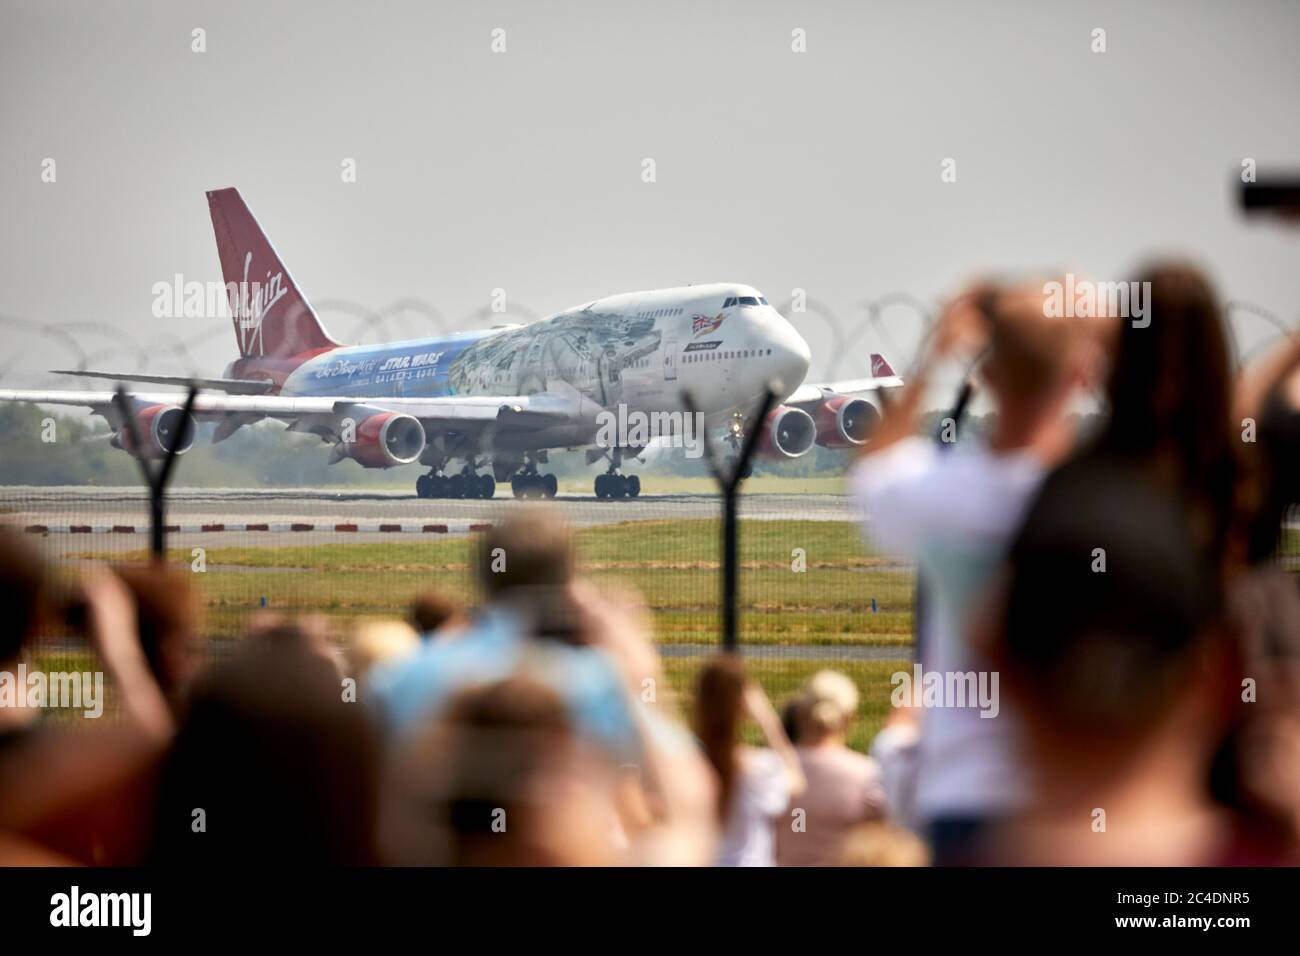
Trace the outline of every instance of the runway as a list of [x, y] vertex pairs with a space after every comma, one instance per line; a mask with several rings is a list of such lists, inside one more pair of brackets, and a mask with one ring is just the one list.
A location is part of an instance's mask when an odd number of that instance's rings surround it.
[[[472, 522], [497, 520], [519, 504], [509, 495], [486, 500], [420, 499], [411, 492], [322, 489], [224, 489], [176, 487], [168, 495], [168, 516], [180, 523], [214, 523], [340, 520], [400, 520]], [[8, 519], [46, 523], [57, 518], [66, 523], [75, 518], [97, 523], [126, 524], [147, 518], [147, 497], [139, 487], [28, 487], [0, 486], [0, 507], [6, 508]], [[593, 525], [660, 518], [706, 518], [720, 515], [721, 497], [711, 494], [647, 494], [635, 499], [601, 500], [592, 495], [559, 495], [553, 500], [576, 525]], [[741, 516], [769, 520], [856, 520], [853, 499], [844, 495], [760, 493], [742, 496]]]
[[[168, 537], [174, 547], [310, 545], [345, 539], [358, 542], [391, 540], [393, 534], [466, 534], [497, 522], [527, 503], [508, 497], [485, 500], [420, 499], [410, 492], [333, 489], [224, 489], [175, 487], [169, 494], [165, 522], [178, 529]], [[139, 487], [34, 487], [0, 486], [0, 522], [43, 535], [57, 552], [84, 550], [127, 551], [148, 546], [148, 498]], [[592, 495], [561, 495], [551, 501], [574, 526], [587, 527], [633, 521], [719, 518], [722, 498], [712, 494], [669, 494], [617, 500], [599, 499]], [[858, 521], [853, 498], [830, 494], [755, 493], [741, 498], [740, 513], [742, 519], [780, 521]]]

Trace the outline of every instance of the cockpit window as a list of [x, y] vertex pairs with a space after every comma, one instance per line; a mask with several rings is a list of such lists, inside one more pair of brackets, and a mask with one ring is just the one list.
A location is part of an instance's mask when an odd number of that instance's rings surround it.
[[764, 297], [760, 295], [759, 302], [763, 305], [769, 305], [768, 300]]
[[750, 296], [744, 296], [742, 297], [738, 297], [737, 301], [740, 306], [756, 306], [760, 304], [758, 298]]
[[728, 297], [724, 302], [722, 307], [725, 309], [731, 307], [735, 305], [737, 301], [735, 297]]

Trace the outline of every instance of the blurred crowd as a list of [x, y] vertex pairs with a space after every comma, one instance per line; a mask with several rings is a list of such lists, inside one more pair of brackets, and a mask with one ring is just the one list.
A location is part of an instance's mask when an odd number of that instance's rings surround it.
[[[42, 634], [84, 635], [112, 688], [113, 714], [100, 721], [52, 719], [40, 704], [0, 696], [0, 864], [170, 864], [552, 865], [895, 866], [1020, 864], [1259, 865], [1300, 863], [1300, 589], [1277, 555], [1289, 508], [1300, 499], [1300, 338], [1239, 372], [1216, 292], [1196, 268], [1172, 261], [1142, 270], [1149, 322], [1117, 314], [1058, 317], [1045, 307], [1043, 283], [979, 283], [950, 302], [903, 389], [892, 398], [850, 475], [869, 541], [916, 564], [916, 685], [906, 695], [861, 685], [837, 670], [816, 671], [778, 711], [736, 654], [707, 657], [681, 701], [663, 671], [642, 601], [582, 577], [571, 531], [553, 511], [523, 507], [477, 540], [472, 568], [483, 600], [469, 609], [432, 592], [415, 600], [408, 620], [370, 622], [340, 640], [321, 619], [256, 615], [234, 654], [210, 662], [200, 606], [188, 572], [160, 565], [94, 570], [61, 600], [37, 552], [13, 534], [0, 534], [0, 674], [35, 667]], [[924, 413], [937, 376], [952, 366], [969, 375], [959, 402], [930, 435]], [[864, 754], [848, 746], [866, 694], [891, 695], [888, 717]], [[979, 438], [964, 436], [963, 411], [973, 395], [991, 405], [993, 426]], [[1083, 433], [1079, 407], [1092, 396], [1105, 412]], [[994, 700], [955, 699], [954, 688], [990, 689]]]

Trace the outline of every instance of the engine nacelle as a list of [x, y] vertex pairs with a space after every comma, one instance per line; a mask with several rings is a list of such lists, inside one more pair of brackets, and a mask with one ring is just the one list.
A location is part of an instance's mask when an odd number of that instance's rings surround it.
[[196, 428], [192, 416], [186, 421], [184, 410], [177, 406], [160, 404], [143, 408], [135, 414], [136, 429], [145, 448], [139, 452], [133, 447], [130, 431], [124, 426], [117, 429], [110, 441], [111, 445], [138, 456], [153, 459], [164, 458], [174, 446], [178, 455], [186, 452], [193, 446]]
[[423, 427], [415, 417], [401, 413], [389, 412], [369, 416], [356, 426], [355, 440], [344, 445], [347, 454], [363, 466], [369, 468], [387, 468], [416, 462], [424, 450], [426, 439]]
[[827, 399], [812, 412], [817, 428], [816, 444], [829, 448], [844, 448], [864, 445], [870, 437], [880, 419], [879, 411], [868, 400], [847, 396], [838, 396]]
[[763, 430], [756, 447], [756, 453], [764, 457], [781, 460], [801, 457], [812, 449], [816, 442], [817, 428], [812, 416], [800, 409], [786, 406], [778, 406], [769, 413], [763, 425]]

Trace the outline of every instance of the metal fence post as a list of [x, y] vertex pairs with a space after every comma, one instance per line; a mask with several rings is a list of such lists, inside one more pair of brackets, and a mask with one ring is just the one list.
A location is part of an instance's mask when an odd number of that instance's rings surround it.
[[143, 453], [144, 448], [126, 390], [119, 384], [114, 397], [114, 404], [129, 437], [132, 455], [136, 458], [150, 496], [150, 519], [151, 553], [155, 560], [165, 560], [166, 527], [165, 520], [165, 507], [166, 491], [180, 448], [184, 447], [193, 426], [191, 415], [198, 388], [191, 384], [184, 406], [179, 432], [155, 473]]
[[[728, 474], [724, 468], [707, 431], [702, 431], [708, 466], [722, 493], [724, 502], [722, 555], [723, 571], [722, 584], [723, 650], [732, 654], [738, 649], [738, 512], [737, 507], [740, 487], [748, 471], [748, 467], [757, 446], [757, 441], [768, 415], [776, 401], [776, 392], [769, 387], [763, 396], [754, 426], [748, 429], [733, 470]], [[699, 414], [690, 392], [683, 392], [684, 403], [692, 416]]]

